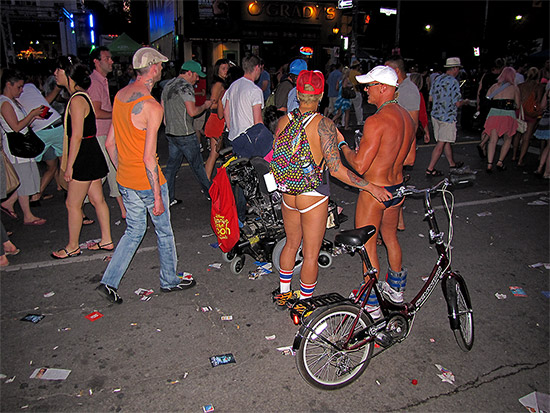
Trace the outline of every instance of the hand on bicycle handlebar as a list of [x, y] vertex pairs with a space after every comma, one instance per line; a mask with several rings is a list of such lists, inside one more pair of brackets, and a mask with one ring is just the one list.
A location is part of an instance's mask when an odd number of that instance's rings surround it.
[[392, 193], [392, 197], [395, 198], [402, 197], [407, 195], [422, 194], [428, 192], [434, 192], [443, 187], [447, 187], [451, 185], [451, 184], [448, 178], [444, 178], [444, 179], [431, 188], [417, 189], [413, 186], [402, 186]]

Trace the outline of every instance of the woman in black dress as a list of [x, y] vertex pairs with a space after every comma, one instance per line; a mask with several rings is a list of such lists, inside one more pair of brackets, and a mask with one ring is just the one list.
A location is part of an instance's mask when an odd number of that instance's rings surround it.
[[108, 167], [96, 137], [96, 126], [94, 109], [89, 96], [84, 92], [91, 84], [89, 69], [78, 61], [75, 56], [62, 56], [58, 61], [58, 67], [55, 73], [56, 81], [58, 85], [66, 88], [71, 95], [66, 111], [67, 112], [65, 126], [68, 139], [68, 153], [66, 157], [66, 168], [63, 178], [68, 184], [66, 204], [68, 212], [69, 241], [67, 245], [51, 254], [53, 258], [64, 259], [80, 255], [79, 238], [82, 225], [82, 204], [87, 194], [95, 209], [101, 230], [101, 240], [87, 249], [96, 250], [114, 250], [111, 235], [109, 209], [104, 198], [102, 186], [102, 179], [108, 174]]

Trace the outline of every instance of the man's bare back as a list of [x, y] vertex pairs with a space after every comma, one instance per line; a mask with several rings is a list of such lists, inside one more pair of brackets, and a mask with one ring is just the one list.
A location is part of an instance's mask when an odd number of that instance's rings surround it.
[[403, 183], [403, 165], [412, 165], [415, 159], [414, 130], [414, 123], [408, 112], [396, 103], [390, 103], [374, 115], [368, 118], [365, 123], [361, 142], [353, 164], [356, 170], [368, 181], [380, 186], [389, 186]]

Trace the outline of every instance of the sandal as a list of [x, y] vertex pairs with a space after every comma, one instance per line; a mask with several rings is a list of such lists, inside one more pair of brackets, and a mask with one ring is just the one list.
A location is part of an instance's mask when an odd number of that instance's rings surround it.
[[442, 172], [434, 168], [435, 169], [429, 170], [431, 169], [426, 169], [426, 176], [432, 177], [436, 177], [444, 175], [443, 174]]
[[[112, 251], [115, 249], [112, 241], [110, 242], [102, 245], [98, 242], [93, 244], [89, 247], [88, 246], [88, 250], [95, 251], [104, 250], [108, 251]], [[105, 248], [108, 247], [111, 246], [111, 248]]]
[[486, 173], [491, 174], [493, 172], [492, 167], [493, 164], [490, 162], [487, 163]]
[[[82, 252], [79, 247], [73, 251], [69, 252], [68, 252], [66, 248], [62, 248], [52, 253], [51, 252], [51, 257], [55, 259], [65, 259], [74, 257], [78, 256], [82, 254]], [[61, 256], [55, 255], [55, 253], [59, 253], [60, 252], [65, 252], [66, 256]]]
[[[499, 160], [496, 165], [497, 169], [501, 171], [503, 171], [507, 170], [506, 166], [503, 163], [503, 161]], [[500, 166], [499, 164], [500, 162]]]
[[95, 220], [88, 218], [90, 217], [84, 216], [83, 217], [83, 221], [82, 225], [91, 225], [95, 223]]
[[18, 217], [14, 210], [9, 210], [9, 209], [2, 206], [0, 206], [1, 211], [5, 213], [13, 219], [18, 219]]

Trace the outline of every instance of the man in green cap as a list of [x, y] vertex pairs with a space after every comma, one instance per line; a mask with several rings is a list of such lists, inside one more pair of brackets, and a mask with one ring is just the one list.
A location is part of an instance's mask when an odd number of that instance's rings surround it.
[[170, 206], [183, 202], [175, 198], [175, 177], [185, 156], [197, 180], [202, 187], [202, 191], [207, 196], [210, 184], [206, 174], [196, 134], [193, 125], [193, 117], [199, 115], [213, 104], [209, 99], [203, 104], [197, 107], [195, 103], [194, 85], [198, 82], [199, 77], [206, 77], [199, 63], [189, 59], [181, 67], [179, 76], [169, 81], [164, 87], [161, 98], [165, 116], [165, 132], [169, 149], [169, 157], [164, 173], [167, 179], [170, 202]]

